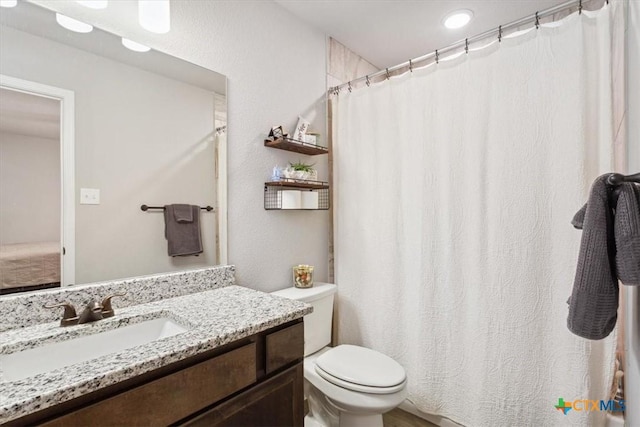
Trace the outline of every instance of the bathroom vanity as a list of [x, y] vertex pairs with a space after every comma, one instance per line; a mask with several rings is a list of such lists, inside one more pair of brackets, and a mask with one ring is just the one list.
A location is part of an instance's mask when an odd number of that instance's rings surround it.
[[[0, 333], [0, 424], [60, 426], [65, 425], [171, 425], [198, 426], [255, 425], [303, 426], [303, 316], [312, 310], [308, 305], [230, 284], [217, 289], [117, 309], [114, 317], [83, 325], [60, 327], [58, 323], [45, 323]], [[53, 365], [28, 363], [32, 356], [41, 360], [52, 358]], [[110, 343], [114, 344], [116, 351], [100, 355]], [[65, 350], [69, 358], [70, 366], [57, 366], [65, 363]], [[36, 351], [44, 351], [51, 357], [40, 357]]]

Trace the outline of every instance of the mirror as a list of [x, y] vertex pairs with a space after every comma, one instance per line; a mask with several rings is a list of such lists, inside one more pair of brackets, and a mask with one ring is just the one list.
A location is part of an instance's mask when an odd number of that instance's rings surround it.
[[[226, 263], [226, 76], [157, 51], [137, 52], [124, 48], [121, 38], [96, 28], [88, 33], [72, 32], [56, 24], [56, 13], [30, 3], [20, 2], [15, 8], [0, 8], [0, 228], [0, 261], [0, 293], [34, 289], [57, 285], [51, 270], [58, 270], [58, 280], [63, 286], [158, 273], [198, 268]], [[213, 211], [200, 210], [199, 221], [203, 252], [196, 256], [168, 256], [163, 205], [186, 204], [215, 207]], [[161, 208], [143, 211], [141, 205]]]

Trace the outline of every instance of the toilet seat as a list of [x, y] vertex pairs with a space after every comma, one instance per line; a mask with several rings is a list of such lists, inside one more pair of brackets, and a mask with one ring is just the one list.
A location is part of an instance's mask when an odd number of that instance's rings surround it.
[[318, 375], [327, 381], [337, 386], [353, 391], [376, 394], [389, 394], [397, 392], [403, 389], [406, 383], [406, 375], [403, 367], [394, 360], [387, 356], [371, 349], [350, 345], [341, 345], [331, 349], [318, 357], [315, 363], [315, 369]]

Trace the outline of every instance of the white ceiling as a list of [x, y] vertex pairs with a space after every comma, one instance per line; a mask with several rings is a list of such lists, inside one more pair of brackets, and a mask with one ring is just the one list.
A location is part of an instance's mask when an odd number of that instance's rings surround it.
[[59, 140], [60, 132], [60, 104], [58, 100], [17, 91], [0, 88], [0, 132], [32, 136], [43, 138]]
[[[297, 16], [335, 39], [379, 68], [390, 67], [434, 51], [455, 42], [491, 29], [564, 2], [565, 0], [370, 0], [274, 0]], [[443, 18], [450, 12], [459, 9], [468, 9], [474, 11], [474, 17], [468, 26], [456, 30], [449, 30], [442, 25]]]

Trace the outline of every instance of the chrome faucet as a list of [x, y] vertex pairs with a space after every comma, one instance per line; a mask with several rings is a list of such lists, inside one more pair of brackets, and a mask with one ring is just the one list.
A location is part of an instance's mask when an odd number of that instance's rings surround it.
[[101, 304], [95, 301], [89, 302], [81, 314], [78, 316], [74, 307], [69, 301], [50, 305], [44, 305], [44, 308], [51, 309], [60, 307], [64, 307], [65, 310], [60, 323], [62, 327], [93, 322], [106, 318], [114, 316], [115, 313], [110, 300], [114, 297], [127, 295], [125, 292], [109, 296], [103, 299]]

